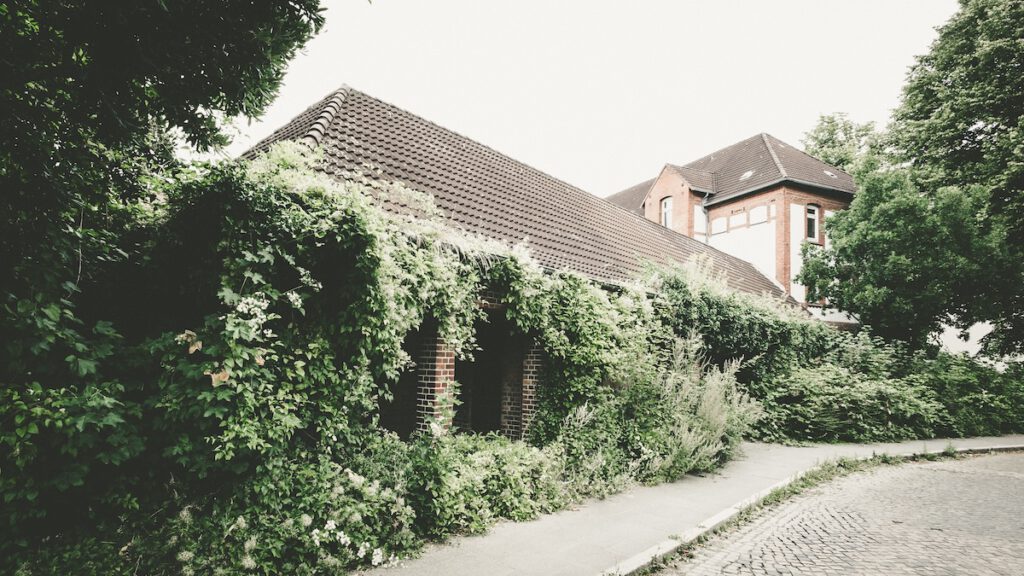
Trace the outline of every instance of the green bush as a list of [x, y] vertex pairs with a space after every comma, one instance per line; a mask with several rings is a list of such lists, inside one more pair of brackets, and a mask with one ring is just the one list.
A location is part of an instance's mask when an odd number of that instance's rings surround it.
[[422, 535], [436, 539], [459, 533], [478, 533], [484, 531], [497, 519], [525, 520], [559, 508], [563, 503], [560, 481], [561, 462], [549, 452], [495, 435], [446, 434], [439, 436], [422, 436], [412, 443], [409, 477], [409, 498], [417, 513], [416, 526]]
[[692, 336], [685, 340], [677, 340], [669, 361], [652, 380], [635, 384], [627, 388], [622, 395], [621, 416], [624, 449], [630, 458], [633, 478], [645, 482], [673, 480], [692, 470], [706, 471], [713, 469], [732, 456], [739, 443], [760, 416], [760, 406], [740, 391], [735, 376], [738, 364], [729, 362], [724, 368], [706, 364], [701, 354], [702, 346], [699, 338]]
[[920, 376], [925, 386], [933, 390], [939, 400], [943, 404], [948, 415], [947, 421], [938, 431], [939, 435], [966, 436], [997, 435], [1024, 430], [1024, 375], [1021, 364], [1012, 364], [1001, 371], [961, 355], [940, 354], [934, 359], [917, 357], [911, 363], [911, 370]]
[[658, 310], [663, 323], [671, 328], [677, 337], [685, 337], [695, 330], [704, 341], [704, 353], [712, 363], [722, 366], [731, 361], [742, 361], [736, 377], [745, 390], [756, 398], [765, 397], [775, 379], [789, 373], [794, 367], [806, 365], [829, 351], [840, 333], [821, 322], [815, 321], [780, 300], [725, 290], [721, 281], [711, 276], [699, 260], [691, 266], [657, 270], [653, 283], [658, 295]]
[[732, 361], [742, 361], [736, 376], [743, 389], [764, 405], [766, 416], [757, 424], [753, 435], [764, 440], [847, 440], [870, 441], [948, 435], [956, 436], [1005, 433], [1024, 429], [1021, 368], [1014, 364], [1002, 373], [973, 359], [932, 351], [910, 352], [904, 345], [872, 336], [868, 326], [854, 334], [838, 331], [776, 300], [725, 291], [698, 261], [693, 266], [657, 271], [654, 277], [661, 320], [679, 337], [694, 329], [704, 340], [708, 359], [721, 367]]
[[562, 423], [559, 434], [551, 446], [557, 447], [565, 460], [566, 484], [573, 498], [596, 496], [601, 497], [619, 490], [631, 481], [650, 483], [674, 480], [691, 471], [712, 470], [729, 458], [760, 415], [760, 406], [739, 390], [735, 377], [735, 362], [724, 369], [704, 363], [699, 337], [676, 341], [666, 363], [645, 377], [620, 386], [609, 400], [577, 407]]
[[764, 436], [777, 439], [794, 438], [802, 440], [872, 442], [924, 437], [931, 437], [944, 420], [945, 411], [933, 392], [913, 377], [899, 380], [874, 379], [834, 364], [826, 363], [815, 367], [799, 368], [783, 379], [776, 381], [772, 396], [764, 401], [768, 415]]

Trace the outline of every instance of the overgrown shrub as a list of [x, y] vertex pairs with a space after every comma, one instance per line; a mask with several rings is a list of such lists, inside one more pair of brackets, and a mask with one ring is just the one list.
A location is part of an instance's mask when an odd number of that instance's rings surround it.
[[381, 565], [419, 546], [413, 530], [414, 511], [402, 494], [374, 479], [367, 478], [325, 457], [314, 463], [268, 462], [242, 487], [214, 494], [195, 504], [185, 504], [169, 526], [169, 547], [184, 573], [235, 573], [252, 572], [303, 574], [336, 573], [361, 565]]
[[705, 363], [700, 338], [692, 336], [685, 340], [677, 340], [669, 361], [650, 382], [636, 382], [623, 392], [621, 406], [621, 425], [624, 448], [631, 461], [632, 477], [645, 482], [673, 480], [692, 470], [705, 471], [713, 469], [732, 456], [739, 443], [760, 415], [760, 406], [740, 391], [735, 376], [738, 363], [730, 362], [723, 368]]
[[924, 385], [933, 390], [937, 398], [944, 406], [948, 417], [938, 430], [939, 435], [965, 436], [996, 435], [1024, 430], [1024, 371], [1019, 363], [1009, 365], [1001, 371], [961, 355], [939, 354], [935, 359], [916, 357], [909, 364], [909, 369], [921, 379]]
[[646, 378], [622, 384], [612, 398], [604, 402], [579, 406], [566, 417], [552, 446], [559, 448], [565, 461], [566, 481], [572, 497], [604, 496], [618, 490], [631, 481], [651, 483], [677, 479], [687, 472], [713, 469], [732, 456], [740, 441], [760, 415], [760, 407], [739, 390], [735, 377], [735, 362], [724, 369], [704, 363], [699, 337], [675, 341], [667, 362]]
[[899, 380], [875, 379], [831, 363], [825, 363], [814, 367], [800, 368], [774, 383], [775, 388], [769, 398], [764, 401], [769, 420], [763, 428], [765, 437], [778, 439], [793, 438], [804, 440], [869, 442], [897, 440], [932, 436], [945, 417], [944, 407], [938, 402], [934, 393], [914, 377]]
[[836, 330], [807, 316], [781, 300], [768, 297], [758, 297], [725, 289], [722, 279], [715, 277], [705, 261], [698, 260], [687, 266], [656, 270], [652, 287], [657, 293], [658, 311], [663, 323], [671, 328], [677, 337], [684, 337], [692, 331], [699, 333], [704, 342], [704, 352], [710, 361], [723, 367], [729, 361], [742, 360], [736, 378], [755, 399], [764, 397], [774, 379], [789, 373], [794, 367], [808, 364], [831, 349], [838, 334]]
[[678, 336], [695, 329], [704, 339], [708, 358], [721, 367], [732, 361], [742, 361], [737, 377], [744, 390], [763, 404], [766, 413], [753, 433], [765, 440], [874, 441], [950, 435], [955, 436], [1004, 433], [1024, 429], [1024, 404], [1022, 370], [1015, 363], [1002, 373], [973, 359], [932, 351], [910, 352], [904, 345], [872, 336], [868, 326], [854, 334], [838, 331], [778, 301], [723, 290], [721, 281], [709, 273], [705, 265], [698, 261], [691, 266], [658, 271], [654, 277], [659, 314]]
[[414, 442], [411, 449], [409, 498], [417, 512], [416, 526], [419, 533], [431, 538], [440, 538], [459, 533], [480, 533], [498, 519], [525, 520], [559, 508], [563, 503], [560, 460], [550, 452], [495, 435], [444, 434], [439, 436], [422, 436]]

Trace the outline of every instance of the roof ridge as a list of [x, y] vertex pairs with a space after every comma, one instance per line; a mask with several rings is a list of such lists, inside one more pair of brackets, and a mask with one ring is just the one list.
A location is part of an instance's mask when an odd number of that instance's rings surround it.
[[784, 144], [802, 155], [835, 169], [849, 176], [854, 177], [850, 173], [819, 158], [808, 153], [800, 147], [794, 146], [784, 142], [780, 139], [771, 135], [766, 135], [779, 142]]
[[789, 177], [786, 171], [768, 138], [768, 134], [762, 131], [761, 137], [775, 164], [781, 175], [785, 179]]
[[344, 100], [351, 88], [344, 84], [329, 95], [320, 113], [312, 122], [306, 132], [299, 140], [308, 141], [311, 148], [318, 147], [341, 107]]

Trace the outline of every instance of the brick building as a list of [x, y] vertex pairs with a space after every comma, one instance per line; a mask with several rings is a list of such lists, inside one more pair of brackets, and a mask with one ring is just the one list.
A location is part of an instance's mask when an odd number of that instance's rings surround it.
[[[247, 152], [251, 156], [282, 140], [295, 140], [323, 150], [322, 171], [341, 179], [352, 173], [402, 184], [431, 196], [452, 227], [511, 245], [526, 242], [536, 260], [547, 270], [572, 270], [608, 286], [623, 283], [642, 271], [645, 263], [685, 263], [698, 255], [706, 255], [715, 271], [723, 276], [730, 289], [784, 297], [783, 288], [748, 263], [669, 227], [653, 222], [401, 109], [347, 87], [332, 92]], [[530, 334], [520, 334], [493, 299], [480, 298], [490, 321], [478, 326], [478, 345], [473, 361], [460, 362], [429, 321], [407, 339], [405, 347], [416, 364], [403, 375], [394, 392], [394, 401], [381, 407], [381, 423], [405, 436], [441, 415], [452, 380], [460, 382], [462, 403], [455, 415], [456, 424], [479, 432], [496, 431], [519, 438], [530, 424], [543, 354]], [[386, 209], [401, 210], [384, 200]]]
[[823, 222], [832, 214], [849, 206], [856, 188], [852, 177], [838, 168], [831, 166], [772, 136], [761, 133], [682, 166], [666, 164], [658, 176], [610, 196], [608, 200], [649, 220], [750, 262], [816, 315], [833, 322], [848, 322], [847, 316], [835, 313], [825, 316], [816, 302], [806, 302], [805, 288], [794, 280], [801, 268], [801, 247], [804, 242], [827, 245]]

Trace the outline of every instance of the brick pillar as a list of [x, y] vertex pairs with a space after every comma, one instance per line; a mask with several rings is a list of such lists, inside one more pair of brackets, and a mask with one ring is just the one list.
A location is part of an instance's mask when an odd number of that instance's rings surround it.
[[[418, 388], [417, 393], [417, 429], [428, 432], [430, 422], [442, 419], [441, 424], [446, 429], [450, 428], [452, 413], [444, 414], [444, 404], [451, 391], [449, 384], [455, 380], [455, 353], [453, 348], [437, 335], [436, 330], [427, 330], [420, 344], [420, 349], [416, 360]], [[455, 407], [449, 403], [450, 411]]]
[[501, 433], [505, 436], [514, 440], [521, 439], [523, 434], [522, 421], [522, 377], [505, 381], [502, 386], [501, 409]]
[[525, 435], [530, 423], [534, 420], [534, 415], [537, 411], [537, 388], [540, 384], [541, 376], [541, 364], [543, 357], [541, 350], [541, 345], [534, 340], [530, 340], [526, 345], [526, 353], [522, 358], [522, 388], [520, 418], [520, 438]]

